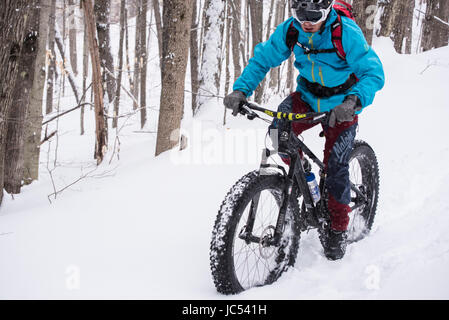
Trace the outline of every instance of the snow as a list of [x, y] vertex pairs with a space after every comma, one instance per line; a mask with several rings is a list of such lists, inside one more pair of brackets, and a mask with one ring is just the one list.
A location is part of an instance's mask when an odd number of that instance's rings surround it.
[[[210, 100], [195, 119], [190, 116], [189, 95], [186, 95], [186, 118], [181, 131], [188, 137], [188, 148], [183, 151], [173, 150], [154, 158], [156, 135], [150, 132], [157, 129], [157, 110], [149, 109], [149, 122], [143, 132], [139, 130], [139, 114], [120, 120], [120, 161], [115, 155], [111, 160], [115, 131], [110, 131], [109, 150], [104, 163], [86, 177], [48, 201], [48, 195], [55, 191], [46, 166], [52, 169], [55, 155], [55, 142], [42, 145], [40, 180], [23, 188], [22, 194], [12, 197], [6, 194], [0, 212], [0, 298], [83, 299], [370, 299], [449, 299], [449, 203], [447, 199], [449, 191], [449, 144], [446, 130], [449, 117], [447, 81], [449, 47], [415, 55], [397, 55], [388, 38], [375, 38], [374, 47], [384, 63], [387, 79], [386, 86], [361, 116], [358, 138], [368, 141], [375, 151], [379, 160], [381, 180], [379, 207], [371, 236], [358, 243], [350, 245], [343, 260], [332, 262], [324, 257], [316, 232], [302, 233], [297, 263], [273, 285], [251, 289], [237, 296], [227, 297], [216, 293], [209, 268], [209, 247], [217, 212], [231, 186], [245, 174], [257, 168], [265, 139], [266, 123], [228, 116], [227, 126], [222, 126], [223, 108], [220, 101]], [[56, 188], [61, 189], [95, 168], [93, 111], [86, 108], [86, 134], [79, 137], [79, 114], [75, 112], [59, 119], [58, 167], [52, 172]], [[152, 36], [149, 55], [149, 105], [158, 107], [160, 82], [156, 41]], [[317, 127], [302, 135], [307, 143], [319, 156], [324, 146]], [[122, 92], [123, 114], [132, 110], [132, 100]], [[64, 110], [74, 105], [74, 97], [66, 96], [60, 104]], [[283, 97], [275, 95], [267, 105], [274, 109]]]

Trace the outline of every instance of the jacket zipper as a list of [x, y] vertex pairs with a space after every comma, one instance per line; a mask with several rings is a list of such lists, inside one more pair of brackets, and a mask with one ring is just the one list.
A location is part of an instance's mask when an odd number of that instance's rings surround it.
[[[312, 74], [312, 78], [313, 82], [316, 82], [314, 72], [315, 62], [311, 59], [310, 54], [308, 54], [308, 58], [312, 63], [312, 68], [311, 72]], [[311, 49], [314, 49], [313, 39], [312, 39], [315, 34], [315, 33], [311, 35], [309, 38], [309, 44], [311, 45]], [[324, 86], [321, 67], [319, 67], [319, 74], [321, 78], [322, 83]], [[320, 111], [320, 100], [318, 97], [317, 102], [317, 107], [319, 113]]]

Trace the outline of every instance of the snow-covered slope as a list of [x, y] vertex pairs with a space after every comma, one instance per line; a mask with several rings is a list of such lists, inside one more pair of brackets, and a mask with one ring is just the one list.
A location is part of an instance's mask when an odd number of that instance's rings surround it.
[[[120, 160], [105, 161], [99, 168], [49, 202], [46, 197], [53, 192], [52, 182], [46, 170], [47, 148], [43, 147], [40, 181], [24, 188], [22, 193], [13, 199], [7, 195], [0, 211], [0, 298], [134, 298], [157, 299], [228, 299], [215, 291], [209, 268], [209, 248], [212, 226], [219, 206], [227, 191], [240, 176], [257, 167], [267, 125], [260, 121], [250, 122], [243, 117], [228, 119], [227, 127], [222, 126], [223, 109], [219, 102], [213, 102], [195, 119], [190, 118], [187, 105], [183, 131], [189, 138], [189, 148], [183, 152], [173, 151], [154, 158], [155, 134], [136, 132], [138, 115], [121, 132]], [[374, 46], [384, 63], [387, 80], [385, 88], [378, 94], [374, 104], [365, 110], [361, 117], [358, 137], [369, 142], [377, 153], [380, 166], [381, 188], [379, 207], [372, 234], [362, 241], [349, 247], [345, 259], [333, 263], [324, 258], [316, 233], [303, 234], [297, 264], [274, 285], [250, 290], [232, 298], [243, 299], [388, 298], [449, 298], [449, 166], [449, 146], [447, 129], [449, 118], [449, 96], [447, 76], [449, 69], [449, 47], [422, 54], [408, 56], [395, 54], [389, 39], [375, 39]], [[61, 119], [59, 126], [65, 130], [59, 139], [58, 168], [53, 172], [57, 190], [80, 178], [80, 174], [92, 171], [93, 129], [83, 137], [78, 136], [78, 113]], [[319, 155], [323, 143], [317, 127], [304, 135], [306, 141]], [[147, 131], [154, 131], [158, 112], [151, 112]], [[274, 109], [283, 97], [274, 97], [269, 104]], [[158, 73], [152, 72], [153, 86], [157, 87]], [[158, 105], [158, 97], [151, 97], [150, 105]], [[155, 58], [150, 64], [150, 70], [157, 67]]]

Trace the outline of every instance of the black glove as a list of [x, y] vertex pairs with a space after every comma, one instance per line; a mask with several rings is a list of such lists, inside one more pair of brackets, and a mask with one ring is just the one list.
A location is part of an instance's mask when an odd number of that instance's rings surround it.
[[329, 118], [329, 126], [334, 128], [337, 122], [339, 123], [349, 121], [353, 121], [355, 116], [355, 112], [361, 109], [361, 103], [357, 95], [348, 95], [345, 99], [343, 103], [335, 107], [331, 112]]
[[225, 97], [223, 102], [226, 108], [228, 108], [232, 110], [232, 114], [233, 116], [237, 116], [239, 112], [240, 107], [245, 103], [248, 102], [244, 93], [240, 91], [234, 91]]

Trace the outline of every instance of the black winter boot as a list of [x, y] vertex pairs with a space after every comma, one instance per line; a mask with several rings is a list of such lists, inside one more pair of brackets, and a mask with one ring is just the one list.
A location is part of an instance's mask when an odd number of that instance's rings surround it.
[[346, 231], [337, 231], [330, 228], [327, 235], [326, 244], [324, 247], [324, 253], [326, 257], [330, 260], [337, 260], [343, 258], [346, 250], [347, 240], [347, 235]]

